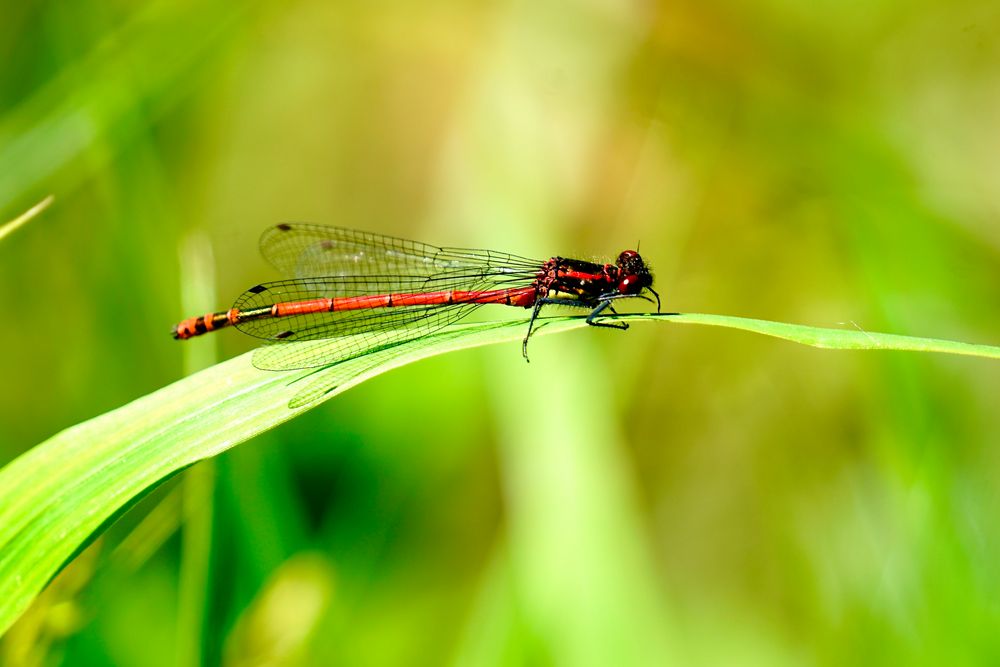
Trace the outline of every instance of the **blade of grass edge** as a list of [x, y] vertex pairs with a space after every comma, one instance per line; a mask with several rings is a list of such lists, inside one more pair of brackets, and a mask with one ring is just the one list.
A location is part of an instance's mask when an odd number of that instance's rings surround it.
[[[269, 372], [252, 368], [249, 353], [199, 372], [120, 408], [58, 433], [0, 470], [0, 633], [4, 632], [63, 565], [92, 534], [149, 488], [188, 465], [212, 456], [277, 425], [367, 379], [406, 364], [449, 351], [518, 340], [524, 335], [524, 321], [455, 325], [426, 338], [381, 351], [377, 366], [364, 356], [321, 371]], [[931, 351], [1000, 359], [1000, 347], [850, 330], [826, 329], [719, 315], [679, 314], [621, 316], [630, 322], [653, 321], [720, 326], [749, 331], [823, 348]], [[558, 317], [543, 320], [537, 330], [539, 336], [585, 327], [584, 317]], [[300, 392], [298, 381], [309, 377], [315, 400], [288, 405]], [[317, 393], [316, 385], [329, 375], [330, 384]]]
[[35, 205], [23, 213], [19, 216], [0, 226], [0, 240], [2, 240], [22, 226], [36, 217], [51, 205], [54, 200], [54, 195], [50, 194]]

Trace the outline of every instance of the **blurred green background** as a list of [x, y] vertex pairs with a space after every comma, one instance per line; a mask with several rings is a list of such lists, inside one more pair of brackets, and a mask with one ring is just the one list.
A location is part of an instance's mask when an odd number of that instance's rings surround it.
[[[490, 247], [531, 256], [609, 257], [640, 240], [667, 308], [1000, 344], [1000, 5], [992, 0], [835, 2], [735, 1], [427, 2], [0, 2], [0, 220], [12, 219], [51, 192], [56, 203], [39, 218], [0, 243], [6, 358], [0, 384], [0, 463], [54, 434], [253, 345], [234, 331], [180, 345], [168, 336], [175, 320], [227, 306], [248, 286], [277, 277], [255, 250], [260, 231], [284, 219], [345, 225], [447, 245]], [[179, 475], [150, 494], [69, 566], [0, 644], [0, 657], [8, 664], [125, 665], [622, 665], [995, 664], [1000, 662], [1000, 422], [996, 417], [1000, 370], [990, 361], [893, 353], [819, 351], [727, 330], [639, 325], [626, 333], [593, 330], [536, 339], [527, 366], [516, 344], [446, 355], [378, 377], [282, 427]], [[207, 256], [215, 277], [192, 272]], [[212, 289], [210, 300], [181, 294]]]

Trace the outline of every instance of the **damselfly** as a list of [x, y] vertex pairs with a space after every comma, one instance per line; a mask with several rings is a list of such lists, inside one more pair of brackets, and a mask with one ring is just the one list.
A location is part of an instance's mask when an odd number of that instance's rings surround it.
[[186, 339], [229, 326], [269, 342], [280, 343], [338, 338], [344, 342], [305, 353], [294, 346], [278, 345], [261, 350], [253, 359], [258, 368], [277, 370], [325, 366], [425, 336], [464, 317], [484, 304], [499, 304], [533, 309], [521, 350], [527, 360], [527, 343], [543, 305], [557, 305], [589, 309], [588, 325], [626, 329], [627, 323], [602, 321], [605, 310], [613, 314], [616, 300], [638, 298], [653, 301], [642, 292], [652, 293], [660, 310], [660, 296], [652, 289], [653, 277], [638, 251], [623, 250], [614, 263], [599, 263], [556, 256], [542, 262], [498, 251], [439, 247], [367, 232], [311, 224], [289, 223], [275, 226], [264, 233], [259, 244], [264, 257], [292, 278], [256, 285], [239, 297], [230, 310], [185, 319], [172, 328], [175, 339]]

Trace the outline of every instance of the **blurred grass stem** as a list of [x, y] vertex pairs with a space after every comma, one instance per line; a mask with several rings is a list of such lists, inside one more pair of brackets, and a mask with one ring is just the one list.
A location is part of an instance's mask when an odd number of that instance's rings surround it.
[[[214, 510], [215, 470], [214, 463], [210, 460], [185, 470], [182, 481], [182, 531], [176, 664], [186, 667], [196, 667], [203, 664], [204, 632], [206, 621], [211, 563]], [[191, 234], [182, 241], [179, 256], [182, 272], [181, 299], [183, 312], [195, 312], [214, 302], [216, 293], [214, 268], [216, 264], [209, 238], [203, 234]], [[185, 346], [183, 351], [185, 372], [190, 374], [217, 361], [217, 345], [197, 347]]]

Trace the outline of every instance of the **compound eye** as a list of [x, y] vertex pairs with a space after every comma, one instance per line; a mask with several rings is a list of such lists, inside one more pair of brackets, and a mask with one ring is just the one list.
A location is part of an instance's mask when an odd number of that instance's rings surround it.
[[638, 257], [638, 252], [630, 250], [625, 251], [621, 252], [618, 258], [618, 263], [619, 265], [633, 259], [633, 258]]

